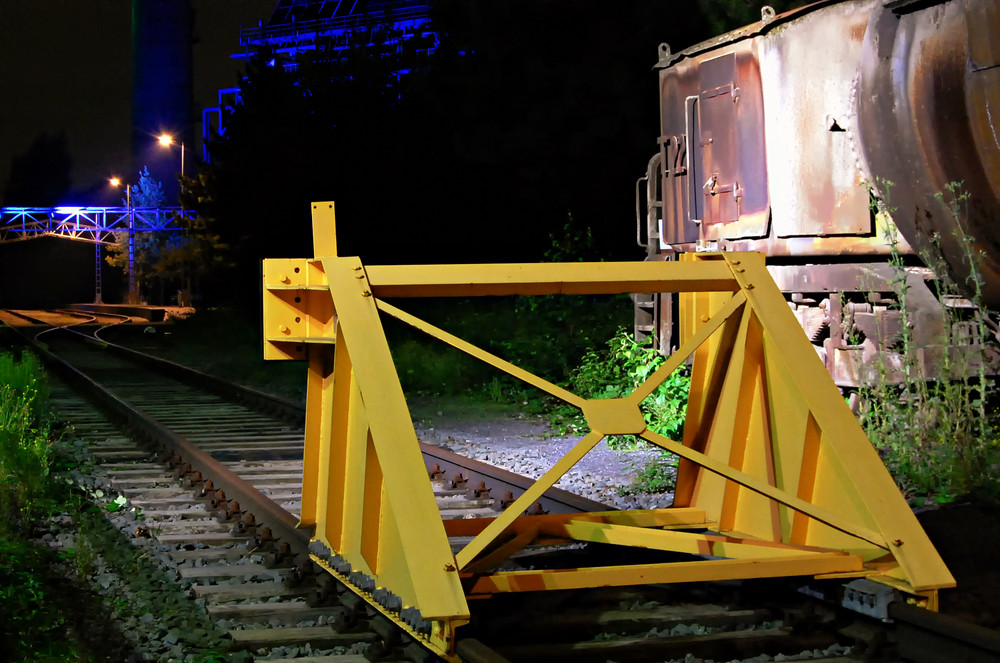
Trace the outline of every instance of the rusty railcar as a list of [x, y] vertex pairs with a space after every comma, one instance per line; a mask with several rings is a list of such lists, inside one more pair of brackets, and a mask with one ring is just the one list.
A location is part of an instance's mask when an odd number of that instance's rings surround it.
[[[969, 253], [981, 256], [982, 305], [1000, 306], [1000, 0], [841, 0], [820, 2], [780, 15], [764, 6], [761, 21], [674, 54], [665, 43], [659, 53], [660, 148], [637, 187], [637, 239], [650, 260], [670, 260], [678, 253], [711, 250], [764, 252], [770, 270], [839, 385], [854, 386], [861, 368], [877, 356], [893, 358], [903, 321], [898, 305], [901, 282], [906, 284], [907, 321], [927, 376], [940, 370], [944, 338], [963, 338], [947, 308], [966, 310], [966, 318], [982, 315], [967, 298], [950, 297], [941, 308], [929, 263], [961, 285], [969, 284]], [[671, 348], [672, 313], [668, 294], [636, 299], [636, 332], [651, 335], [664, 350]], [[948, 201], [955, 182], [969, 198], [957, 216]], [[893, 255], [904, 257], [905, 270], [889, 264]]]

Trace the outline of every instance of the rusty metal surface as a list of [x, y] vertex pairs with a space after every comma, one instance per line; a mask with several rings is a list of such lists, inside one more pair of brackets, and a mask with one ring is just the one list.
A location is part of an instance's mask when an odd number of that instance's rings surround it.
[[836, 4], [806, 15], [784, 29], [770, 32], [758, 39], [766, 114], [767, 149], [774, 230], [771, 238], [806, 236], [871, 235], [874, 229], [869, 209], [868, 191], [864, 184], [869, 176], [859, 156], [857, 115], [854, 109], [854, 80], [862, 47], [862, 41], [872, 2], [850, 2]]
[[1000, 305], [1000, 202], [1000, 0], [956, 0], [891, 8], [873, 0], [853, 0], [818, 4], [740, 30], [660, 60], [663, 244], [686, 249], [760, 250], [772, 256], [885, 255], [890, 251], [872, 217], [867, 184], [879, 178], [893, 182], [892, 191], [881, 191], [907, 244], [902, 251], [928, 252], [935, 232], [940, 237], [943, 257], [960, 283], [968, 272], [953, 211], [936, 197], [951, 182], [962, 182], [970, 197], [967, 232], [976, 238], [975, 249], [984, 253], [988, 304]]
[[[969, 273], [964, 243], [955, 236], [959, 225], [947, 202], [946, 186], [954, 182], [963, 182], [963, 190], [971, 195], [969, 206], [960, 213], [966, 232], [974, 238], [973, 251], [982, 253], [987, 305], [1000, 306], [1000, 178], [997, 166], [1000, 159], [1000, 77], [997, 73], [997, 43], [1000, 32], [1000, 4], [995, 0], [958, 0], [903, 13], [876, 6], [867, 31], [861, 66], [858, 100], [864, 155], [873, 173], [892, 183], [890, 191], [883, 191], [899, 229], [919, 251], [941, 255], [958, 283], [965, 283]], [[930, 239], [936, 235], [941, 239], [939, 250]], [[945, 192], [945, 201], [935, 196]]]
[[764, 141], [764, 116], [759, 68], [752, 42], [740, 42], [698, 59], [681, 61], [677, 67], [661, 71], [661, 153], [664, 164], [662, 186], [664, 196], [663, 237], [666, 244], [766, 236], [770, 219]]
[[[740, 40], [721, 40], [717, 46], [700, 45], [661, 70], [661, 144], [686, 145], [687, 170], [663, 173], [664, 210], [663, 235], [665, 245], [688, 244], [707, 249], [760, 250], [776, 255], [795, 255], [801, 248], [814, 255], [824, 252], [880, 253], [883, 240], [875, 235], [865, 183], [869, 176], [860, 154], [854, 84], [867, 22], [874, 3], [868, 0], [824, 4], [777, 18], [767, 29], [745, 32]], [[786, 238], [834, 236], [872, 237], [874, 241], [815, 247], [801, 242], [785, 243]], [[835, 44], [837, 48], [817, 48], [818, 44]], [[663, 149], [665, 162], [669, 163], [670, 152]]]
[[669, 45], [662, 44], [660, 58], [655, 68], [666, 68], [684, 59], [694, 57], [708, 51], [733, 43], [765, 33], [770, 30], [778, 28], [807, 14], [831, 4], [835, 4], [842, 0], [822, 0], [805, 6], [790, 10], [779, 15], [774, 15], [773, 9], [768, 13], [765, 6], [762, 10], [762, 20], [705, 41], [675, 53], [671, 52]]

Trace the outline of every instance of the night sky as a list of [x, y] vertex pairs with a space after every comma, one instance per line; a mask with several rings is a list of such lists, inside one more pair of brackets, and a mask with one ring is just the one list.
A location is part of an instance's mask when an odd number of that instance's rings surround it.
[[[0, 190], [7, 183], [12, 158], [24, 153], [40, 133], [65, 131], [72, 161], [71, 182], [74, 192], [100, 186], [112, 174], [127, 176], [131, 122], [130, 0], [1, 0], [0, 5], [0, 44], [4, 44], [0, 61]], [[239, 30], [267, 20], [277, 0], [192, 0], [195, 16], [194, 70], [193, 75], [195, 113], [200, 122], [200, 108], [217, 105], [217, 89], [236, 86], [243, 64], [229, 56], [239, 50]], [[105, 204], [118, 204], [116, 197]]]

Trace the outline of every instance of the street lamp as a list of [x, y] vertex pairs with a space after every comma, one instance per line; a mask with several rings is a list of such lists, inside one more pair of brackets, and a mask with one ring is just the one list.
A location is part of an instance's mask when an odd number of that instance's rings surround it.
[[[181, 292], [184, 293], [184, 299], [189, 301], [191, 288], [188, 275], [186, 277], [186, 270], [187, 264], [185, 259], [181, 266], [182, 275], [181, 278], [183, 288]], [[156, 137], [159, 145], [168, 149], [175, 141], [174, 137], [167, 133], [163, 133]], [[180, 172], [182, 181], [185, 175], [184, 166], [184, 160], [185, 148], [183, 140], [179, 140], [181, 157]], [[183, 193], [183, 181], [180, 186], [181, 219], [185, 217]], [[179, 294], [178, 305], [182, 302]]]
[[[109, 183], [116, 188], [124, 184], [126, 195], [126, 203], [128, 238], [128, 279], [129, 285], [128, 304], [134, 305], [139, 303], [138, 290], [135, 269], [135, 235], [134, 214], [131, 203], [131, 186], [124, 182], [118, 177], [109, 178]], [[97, 299], [100, 304], [100, 243], [98, 243], [98, 288]]]
[[[157, 140], [160, 146], [168, 148], [175, 142], [174, 136], [166, 133], [158, 135]], [[184, 155], [185, 151], [184, 142], [179, 140], [181, 157], [181, 167], [180, 172], [183, 177], [184, 175]]]

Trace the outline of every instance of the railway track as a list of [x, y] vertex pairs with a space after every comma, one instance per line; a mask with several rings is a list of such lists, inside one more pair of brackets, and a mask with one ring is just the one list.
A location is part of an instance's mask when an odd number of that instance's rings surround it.
[[[228, 636], [233, 648], [278, 661], [287, 651], [322, 653], [307, 660], [349, 662], [364, 649], [370, 660], [431, 660], [432, 655], [307, 560], [308, 533], [296, 528], [301, 478], [302, 410], [285, 402], [100, 340], [100, 336], [53, 329], [39, 336], [47, 348], [38, 351], [58, 365], [67, 382], [53, 390], [53, 404], [58, 414], [89, 440], [108, 489], [123, 496], [126, 508], [140, 510], [132, 534], [155, 543], [180, 581]], [[472, 623], [464, 629], [456, 652], [467, 661], [739, 660], [764, 655], [808, 653], [813, 660], [896, 660], [891, 637], [879, 624], [848, 622], [826, 610], [816, 613], [787, 591], [789, 583], [706, 584], [517, 596], [500, 596], [475, 606]], [[488, 495], [518, 495], [531, 481], [428, 445], [422, 447], [444, 518], [490, 515], [500, 506]], [[543, 568], [550, 556], [578, 556], [588, 563], [614, 564], [614, 550], [591, 546], [528, 549], [516, 563]], [[605, 506], [554, 490], [538, 503], [539, 511], [608, 510]], [[79, 319], [97, 326], [105, 316]], [[103, 403], [101, 412], [93, 406], [94, 397]]]

